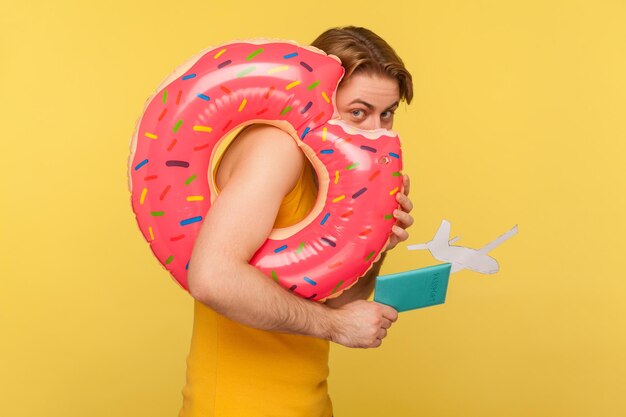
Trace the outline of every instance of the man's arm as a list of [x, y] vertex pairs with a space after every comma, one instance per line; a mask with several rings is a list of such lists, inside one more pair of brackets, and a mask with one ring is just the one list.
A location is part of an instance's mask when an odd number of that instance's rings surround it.
[[321, 303], [304, 299], [287, 291], [248, 263], [270, 233], [283, 198], [296, 182], [303, 164], [301, 152], [291, 137], [275, 128], [245, 133], [251, 136], [225, 185], [205, 217], [193, 250], [188, 273], [189, 289], [193, 297], [228, 318], [259, 329], [307, 335], [334, 341], [350, 347], [378, 347], [386, 334], [386, 330], [397, 317], [397, 312], [389, 306], [371, 302], [354, 303], [339, 310], [332, 309]]

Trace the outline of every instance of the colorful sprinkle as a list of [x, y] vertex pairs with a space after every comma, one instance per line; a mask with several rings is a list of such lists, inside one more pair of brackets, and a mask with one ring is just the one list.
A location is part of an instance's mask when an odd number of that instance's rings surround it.
[[180, 221], [180, 225], [183, 226], [194, 223], [199, 222], [202, 220], [202, 216], [196, 216], [191, 218], [185, 219]]
[[202, 201], [204, 200], [204, 196], [199, 195], [197, 196], [187, 196], [186, 200], [191, 202], [192, 201]]
[[371, 251], [365, 259], [366, 261], [370, 261], [369, 260], [375, 253], [375, 251]]
[[285, 59], [289, 59], [297, 56], [299, 54], [296, 52], [293, 53], [285, 55], [284, 56], [283, 58]]
[[344, 263], [340, 261], [329, 265], [328, 266], [329, 269], [333, 269], [343, 264]]
[[159, 200], [163, 200], [171, 188], [171, 185], [167, 185], [164, 189], [160, 196]]
[[342, 214], [341, 217], [344, 218], [348, 217], [353, 214], [353, 210], [350, 209], [350, 210], [345, 213]]
[[292, 107], [288, 105], [288, 106], [285, 107], [280, 113], [280, 115], [284, 115], [288, 113], [288, 112], [292, 110]]
[[330, 103], [330, 99], [328, 97], [325, 92], [322, 92], [322, 96], [327, 103]]
[[336, 243], [332, 241], [331, 240], [324, 237], [321, 237], [320, 239], [327, 244], [333, 247], [336, 247]]
[[342, 284], [343, 284], [344, 280], [341, 280], [333, 289], [331, 292], [331, 294], [335, 293]]
[[212, 132], [213, 128], [209, 126], [199, 125], [194, 125], [193, 128], [194, 131], [201, 132], [208, 132], [208, 133]]
[[266, 112], [268, 109], [269, 108], [265, 108], [256, 113], [257, 116], [262, 114]]
[[268, 90], [264, 97], [264, 99], [268, 99], [274, 90], [276, 88], [273, 86], [271, 86]]
[[158, 121], [161, 121], [164, 117], [167, 112], [167, 108], [164, 108], [160, 115], [159, 114]]
[[229, 95], [232, 94], [232, 91], [225, 86], [221, 84], [220, 89], [223, 91], [227, 94]]
[[169, 146], [167, 147], [167, 151], [171, 151], [173, 149], [177, 142], [177, 139], [173, 139]]
[[185, 182], [185, 185], [189, 185], [190, 183], [196, 179], [196, 174], [191, 175]]
[[309, 90], [311, 90], [320, 84], [320, 80], [316, 81], [311, 84], [306, 88]]
[[186, 236], [183, 234], [179, 235], [178, 235], [170, 238], [170, 241], [177, 241], [182, 239]]
[[143, 188], [140, 198], [140, 204], [143, 205], [144, 203], [145, 198], [148, 190], [147, 188]]
[[355, 162], [351, 164], [346, 167], [347, 170], [351, 170], [355, 168], [359, 165], [359, 161]]
[[399, 187], [397, 187], [395, 188], [390, 191], [390, 195], [393, 195], [394, 194], [398, 191]]
[[218, 69], [220, 69], [232, 63], [232, 60], [228, 60], [223, 62], [219, 64], [218, 65]]
[[324, 115], [326, 113], [322, 112], [316, 116], [315, 117], [313, 120], [315, 122], [319, 121]]
[[172, 262], [174, 258], [174, 256], [172, 255], [170, 255], [165, 262], [165, 264], [168, 264]]
[[182, 119], [178, 121], [173, 128], [173, 131], [175, 134], [183, 123], [183, 120]]
[[149, 213], [153, 216], [162, 216], [164, 215], [164, 211], [160, 211], [154, 212], [156, 211], [152, 211]]
[[190, 260], [188, 260], [185, 266], [185, 269], [188, 270]]
[[182, 96], [182, 90], [179, 90], [178, 95], [177, 93], [176, 104], [178, 105], [180, 102], [180, 100]]
[[136, 165], [134, 169], [135, 171], [139, 169], [144, 166], [144, 165], [148, 163], [148, 159], [144, 159], [144, 160], [140, 162], [140, 163]]
[[273, 73], [285, 71], [289, 69], [289, 66], [285, 65], [284, 66], [280, 66], [272, 68], [267, 71], [268, 74], [273, 74]]
[[322, 149], [324, 150], [320, 150], [320, 154], [330, 154], [334, 153], [334, 150], [330, 149]]
[[254, 66], [252, 66], [244, 70], [237, 74], [237, 77], [240, 78], [254, 71], [257, 68]]
[[297, 254], [301, 253], [301, 252], [305, 246], [305, 242], [301, 242], [297, 249], [295, 253]]
[[157, 175], [149, 175], [144, 178], [144, 181], [149, 181], [155, 179], [159, 178], [158, 177]]
[[250, 60], [254, 58], [256, 56], [263, 52], [264, 50], [263, 48], [259, 48], [251, 53], [246, 57], [246, 60]]
[[150, 133], [146, 132], [145, 135], [147, 137], [151, 139], [157, 139], [157, 135]]
[[167, 90], [165, 90], [163, 91], [162, 102], [164, 104], [166, 104], [167, 98]]
[[154, 236], [152, 227], [150, 225], [148, 228], [151, 241], [155, 240], [154, 239]]
[[328, 212], [324, 217], [321, 222], [321, 223], [319, 224], [324, 225], [328, 218], [329, 218], [330, 214], [330, 212]]
[[199, 146], [195, 146], [193, 149], [194, 151], [198, 151], [209, 147], [210, 145], [211, 147], [211, 143], [207, 143]]
[[226, 52], [227, 49], [225, 48], [221, 50], [215, 55], [214, 54], [214, 59], [216, 59], [220, 57], [224, 52]]
[[392, 176], [397, 177], [397, 176], [401, 176], [401, 172], [397, 171], [395, 172], [394, 173], [393, 171]]
[[375, 148], [363, 145], [361, 145], [360, 148], [361, 149], [374, 153], [378, 152], [377, 151]]
[[310, 100], [306, 105], [301, 111], [301, 114], [303, 114], [311, 107], [313, 103]]
[[287, 245], [284, 245], [279, 247], [274, 250], [274, 253], [278, 253], [286, 249], [287, 247]]
[[335, 203], [344, 199], [345, 197], [345, 195], [340, 195], [342, 196], [337, 197], [332, 200], [333, 203]]
[[389, 220], [393, 218], [393, 215], [389, 214], [385, 215], [384, 218], [385, 220]]
[[335, 174], [334, 184], [337, 184], [339, 179], [339, 171], [337, 170], [336, 169]]
[[309, 278], [305, 276], [303, 277], [304, 281], [305, 281], [310, 284], [314, 286], [318, 285], [317, 284], [316, 282]]
[[222, 131], [224, 131], [229, 127], [233, 120], [231, 118], [225, 125], [222, 129]]
[[297, 285], [292, 285], [289, 289], [290, 292], [293, 292], [297, 287]]
[[166, 161], [166, 166], [172, 166], [185, 167], [185, 168], [189, 167], [190, 163], [186, 161], [174, 160], [170, 160]]
[[398, 159], [399, 157], [399, 155], [395, 153], [391, 152], [389, 152], [389, 155], [393, 157]]
[[197, 94], [197, 97], [206, 101], [209, 101], [210, 99], [210, 97], [203, 94]]
[[306, 127], [301, 137], [301, 139], [304, 139], [306, 135], [307, 135], [310, 130], [310, 127]]
[[367, 189], [365, 186], [364, 188], [362, 188], [354, 194], [352, 196], [353, 199], [355, 199], [357, 198], [364, 193]]
[[289, 84], [285, 87], [286, 90], [290, 90], [291, 88], [295, 87], [301, 83], [301, 81], [297, 80]]
[[372, 175], [371, 174], [368, 180], [371, 181], [375, 178], [380, 174], [380, 170], [375, 171]]
[[302, 61], [300, 61], [300, 65], [302, 66], [310, 72], [314, 71], [313, 70], [312, 67], [311, 67], [306, 63]]
[[273, 270], [272, 269], [271, 274], [272, 278], [278, 283], [279, 282], [278, 279], [276, 272]]
[[373, 229], [369, 228], [367, 229], [366, 229], [360, 233], [359, 232], [359, 236], [364, 236], [372, 232], [372, 230]]
[[317, 297], [317, 293], [315, 293], [310, 296], [305, 298], [307, 299], [311, 299], [315, 297], [316, 295]]
[[322, 133], [322, 141], [326, 141], [327, 133], [327, 127], [324, 127]]
[[238, 112], [241, 112], [244, 108], [246, 106], [247, 100], [245, 97], [240, 104], [239, 109], [238, 107]]
[[182, 80], [183, 80], [192, 79], [190, 78], [195, 78], [196, 76], [196, 74], [189, 74], [184, 76], [183, 75]]

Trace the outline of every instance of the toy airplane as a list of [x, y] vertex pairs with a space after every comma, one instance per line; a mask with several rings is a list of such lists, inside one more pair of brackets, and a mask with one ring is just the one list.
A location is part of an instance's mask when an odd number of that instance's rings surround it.
[[479, 273], [492, 274], [498, 272], [499, 268], [498, 262], [487, 254], [489, 252], [511, 237], [517, 234], [518, 230], [517, 225], [480, 249], [475, 249], [458, 246], [451, 246], [451, 244], [459, 240], [459, 236], [449, 240], [450, 234], [450, 224], [447, 220], [443, 220], [433, 239], [427, 243], [408, 245], [407, 250], [429, 250], [434, 258], [444, 262], [448, 262], [452, 264], [450, 273], [458, 272], [463, 269], [469, 269]]

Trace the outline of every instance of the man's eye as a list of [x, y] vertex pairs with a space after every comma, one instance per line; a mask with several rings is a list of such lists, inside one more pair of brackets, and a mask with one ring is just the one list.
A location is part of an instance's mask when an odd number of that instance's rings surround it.
[[352, 110], [351, 113], [353, 117], [357, 118], [361, 118], [364, 114], [363, 110], [358, 109], [356, 110]]
[[386, 111], [382, 113], [383, 120], [384, 119], [389, 119], [393, 117], [394, 116], [394, 112], [392, 111]]

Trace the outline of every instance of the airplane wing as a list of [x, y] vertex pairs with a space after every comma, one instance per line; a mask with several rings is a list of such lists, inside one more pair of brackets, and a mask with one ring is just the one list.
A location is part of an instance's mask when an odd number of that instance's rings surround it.
[[478, 250], [482, 254], [486, 254], [501, 244], [505, 241], [518, 233], [518, 227], [516, 224], [513, 228], [501, 235], [497, 238], [491, 242], [487, 244]]

